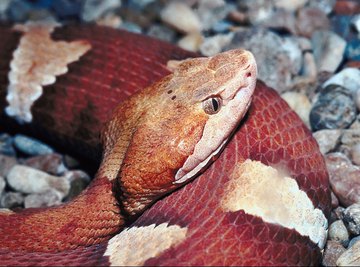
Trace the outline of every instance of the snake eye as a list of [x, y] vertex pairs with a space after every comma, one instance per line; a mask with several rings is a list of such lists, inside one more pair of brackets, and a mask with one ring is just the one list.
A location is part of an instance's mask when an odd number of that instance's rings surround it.
[[203, 108], [206, 113], [210, 115], [215, 114], [220, 110], [221, 106], [221, 98], [217, 97], [211, 97], [213, 98], [209, 98], [203, 101]]

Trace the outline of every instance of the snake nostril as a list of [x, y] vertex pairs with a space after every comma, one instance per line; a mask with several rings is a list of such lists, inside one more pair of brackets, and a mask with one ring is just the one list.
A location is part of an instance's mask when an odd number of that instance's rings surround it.
[[251, 77], [252, 75], [249, 71], [246, 75], [246, 77]]

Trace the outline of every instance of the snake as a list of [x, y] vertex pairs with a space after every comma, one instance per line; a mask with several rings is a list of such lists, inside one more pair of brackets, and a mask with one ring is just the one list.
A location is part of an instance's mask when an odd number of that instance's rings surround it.
[[205, 57], [151, 37], [98, 25], [0, 25], [0, 85], [1, 129], [10, 132], [20, 132], [45, 140], [59, 149], [66, 150], [89, 160], [98, 168], [93, 182], [75, 199], [59, 206], [46, 208], [33, 208], [17, 211], [2, 209], [0, 213], [0, 265], [80, 265], [84, 266], [155, 265], [263, 265], [318, 265], [321, 260], [327, 233], [327, 220], [330, 214], [330, 191], [327, 170], [318, 146], [310, 131], [276, 91], [257, 79], [257, 64], [252, 54], [240, 48]]

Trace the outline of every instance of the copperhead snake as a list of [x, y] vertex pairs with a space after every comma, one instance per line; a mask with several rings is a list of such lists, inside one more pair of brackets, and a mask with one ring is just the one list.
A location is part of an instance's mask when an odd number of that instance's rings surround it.
[[[93, 25], [77, 25], [58, 27], [48, 32], [52, 42], [65, 41], [87, 47], [85, 52], [67, 65], [66, 70], [44, 85], [38, 99], [31, 105], [30, 114], [9, 114], [9, 85], [13, 79], [9, 72], [16, 72], [15, 53], [21, 46], [23, 38], [33, 32], [19, 31], [7, 25], [0, 27], [0, 50], [1, 126], [7, 130], [24, 132], [57, 144], [85, 157], [99, 160], [101, 151], [99, 134], [105, 122], [101, 137], [104, 147], [102, 161], [94, 181], [78, 198], [60, 207], [41, 209], [30, 209], [19, 212], [2, 211], [0, 218], [0, 265], [284, 265], [319, 265], [326, 236], [327, 219], [330, 213], [330, 193], [326, 168], [316, 142], [307, 128], [276, 92], [258, 80], [256, 84], [256, 65], [251, 53], [239, 49], [226, 52], [210, 58], [192, 58], [198, 56], [171, 45], [145, 36]], [[40, 45], [45, 35], [40, 34], [34, 39]], [[32, 57], [37, 57], [45, 48], [37, 51]], [[64, 57], [60, 51], [55, 57]]]

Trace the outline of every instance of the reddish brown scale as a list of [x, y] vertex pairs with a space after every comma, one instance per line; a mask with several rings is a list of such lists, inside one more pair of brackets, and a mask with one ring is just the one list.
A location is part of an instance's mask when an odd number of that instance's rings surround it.
[[[202, 175], [186, 186], [159, 201], [148, 210], [134, 223], [138, 226], [143, 226], [167, 222], [189, 228], [186, 239], [177, 246], [167, 250], [157, 257], [146, 261], [146, 265], [318, 265], [321, 258], [320, 249], [307, 238], [296, 232], [277, 225], [266, 223], [259, 218], [247, 214], [243, 211], [233, 212], [225, 212], [218, 206], [223, 190], [235, 163], [248, 158], [259, 160], [268, 165], [286, 167], [312, 201], [315, 207], [322, 209], [328, 217], [330, 210], [330, 199], [328, 178], [324, 162], [314, 139], [298, 117], [276, 93], [259, 81], [249, 113], [237, 132], [217, 161]], [[34, 122], [29, 126], [19, 126], [2, 115], [0, 124], [24, 131], [28, 131], [64, 145], [68, 144], [77, 145], [76, 149], [85, 154], [90, 151], [98, 155], [99, 129], [113, 107], [123, 99], [168, 73], [164, 66], [168, 59], [178, 59], [193, 55], [173, 46], [146, 37], [96, 26], [70, 26], [55, 30], [54, 38], [70, 40], [87, 39], [93, 45], [93, 49], [78, 61], [70, 65], [69, 72], [58, 78], [56, 84], [44, 88], [44, 94], [33, 108]], [[107, 258], [101, 258], [106, 248], [104, 244], [57, 253], [22, 253], [0, 249], [0, 263], [7, 265], [19, 264], [56, 265], [108, 265]], [[8, 68], [11, 53], [16, 47], [19, 35], [11, 32], [5, 27], [0, 27], [0, 35], [3, 40], [0, 44], [0, 85], [1, 93], [0, 108], [4, 111]]]

